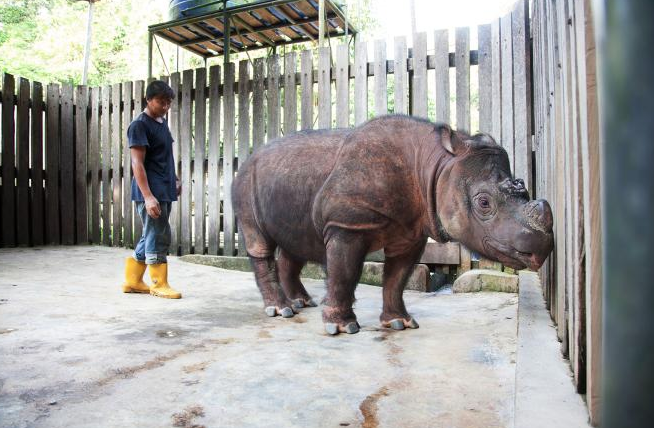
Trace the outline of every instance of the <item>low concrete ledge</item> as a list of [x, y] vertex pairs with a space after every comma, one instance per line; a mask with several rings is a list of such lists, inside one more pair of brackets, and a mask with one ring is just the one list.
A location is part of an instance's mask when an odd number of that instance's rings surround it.
[[[224, 269], [251, 272], [251, 267], [248, 257], [233, 257], [201, 255], [185, 255], [180, 257], [180, 260], [191, 263], [212, 266]], [[428, 267], [423, 264], [417, 264], [407, 283], [406, 289], [418, 291], [429, 291], [429, 285], [430, 273]], [[384, 264], [376, 262], [365, 262], [360, 281], [362, 283], [381, 286], [382, 282], [383, 268]], [[308, 263], [303, 269], [301, 275], [302, 277], [314, 279], [324, 279], [326, 277], [321, 265], [314, 263]]]
[[465, 292], [492, 291], [518, 293], [518, 276], [511, 274], [494, 270], [480, 269], [475, 269], [466, 272], [457, 278], [452, 287], [454, 292], [459, 293]]

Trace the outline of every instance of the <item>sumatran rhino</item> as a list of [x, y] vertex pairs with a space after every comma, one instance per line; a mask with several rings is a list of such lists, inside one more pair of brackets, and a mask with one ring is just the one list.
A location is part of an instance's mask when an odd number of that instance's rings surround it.
[[[403, 292], [407, 278], [423, 252], [428, 236], [439, 242], [457, 241], [490, 259], [498, 261], [514, 269], [538, 269], [552, 250], [553, 242], [551, 209], [545, 200], [531, 200], [522, 180], [512, 178], [507, 152], [486, 134], [469, 135], [448, 126], [406, 116], [383, 116], [352, 129], [304, 131], [280, 139], [259, 149], [240, 167], [231, 190], [239, 227], [264, 303], [266, 315], [292, 317], [299, 307], [316, 305], [300, 281], [299, 275], [307, 260], [321, 263], [326, 269], [327, 287], [322, 316], [327, 333], [356, 333], [360, 328], [352, 307], [366, 254], [383, 248], [385, 256], [383, 275], [383, 308], [380, 318], [382, 326], [400, 330], [419, 326], [404, 307]], [[278, 247], [278, 261], [273, 255]]]

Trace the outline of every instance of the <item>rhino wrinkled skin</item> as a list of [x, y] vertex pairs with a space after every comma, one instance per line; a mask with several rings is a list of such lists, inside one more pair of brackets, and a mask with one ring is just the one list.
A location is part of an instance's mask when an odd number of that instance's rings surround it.
[[[486, 134], [469, 135], [461, 131], [453, 131], [449, 126], [407, 116], [393, 115], [373, 119], [353, 129], [303, 131], [279, 139], [259, 149], [240, 167], [231, 190], [238, 223], [268, 315], [290, 317], [302, 306], [316, 306], [298, 277], [307, 260], [324, 264], [327, 275], [327, 289], [323, 304], [323, 320], [328, 334], [355, 333], [360, 329], [353, 310], [354, 294], [366, 254], [383, 248], [385, 255], [383, 278], [383, 308], [380, 319], [383, 326], [399, 329], [419, 327], [405, 308], [402, 295], [407, 278], [423, 252], [428, 236], [439, 242], [457, 241], [488, 258], [516, 269], [538, 269], [553, 249], [552, 213], [546, 200], [531, 200], [522, 180], [512, 178], [507, 152]], [[278, 261], [274, 257], [278, 247]]]

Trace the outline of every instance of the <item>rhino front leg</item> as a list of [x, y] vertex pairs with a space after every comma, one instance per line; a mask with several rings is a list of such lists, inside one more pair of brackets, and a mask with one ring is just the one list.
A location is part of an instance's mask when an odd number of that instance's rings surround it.
[[424, 250], [427, 240], [425, 239], [418, 243], [407, 252], [391, 257], [385, 257], [383, 276], [383, 310], [380, 316], [381, 325], [384, 327], [389, 327], [395, 330], [403, 330], [406, 328], [418, 328], [418, 323], [408, 313], [405, 306], [403, 298], [403, 292], [408, 278], [412, 272], [415, 264], [420, 258]]
[[355, 299], [354, 294], [356, 286], [361, 275], [363, 264], [369, 245], [366, 238], [360, 234], [347, 231], [340, 230], [331, 234], [326, 246], [327, 284], [327, 293], [323, 301], [324, 306], [322, 316], [326, 332], [333, 335], [343, 332], [351, 334], [358, 332], [360, 328], [352, 307]]
[[271, 317], [279, 315], [285, 318], [293, 317], [295, 312], [292, 308], [292, 304], [285, 294], [280, 284], [275, 260], [273, 256], [263, 258], [259, 258], [250, 256], [250, 260], [258, 287], [263, 297], [266, 314]]

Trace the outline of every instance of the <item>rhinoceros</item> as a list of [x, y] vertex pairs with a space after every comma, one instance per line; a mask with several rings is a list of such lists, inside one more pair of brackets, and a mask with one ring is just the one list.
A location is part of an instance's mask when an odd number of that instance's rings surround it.
[[299, 274], [308, 260], [324, 265], [327, 277], [322, 317], [327, 334], [356, 333], [360, 328], [352, 307], [364, 260], [368, 253], [383, 249], [385, 257], [383, 276], [383, 309], [380, 316], [381, 326], [398, 330], [418, 327], [418, 323], [408, 313], [403, 300], [403, 290], [414, 265], [420, 258], [429, 237], [439, 242], [457, 241], [488, 258], [515, 269], [538, 269], [553, 248], [552, 213], [546, 200], [531, 201], [523, 181], [512, 176], [507, 152], [486, 133], [472, 135], [444, 124], [402, 115], [377, 117], [353, 129], [309, 130], [285, 136], [255, 151], [239, 169], [231, 190], [240, 236], [244, 242], [268, 316], [292, 317], [303, 306], [317, 306], [301, 282]]

